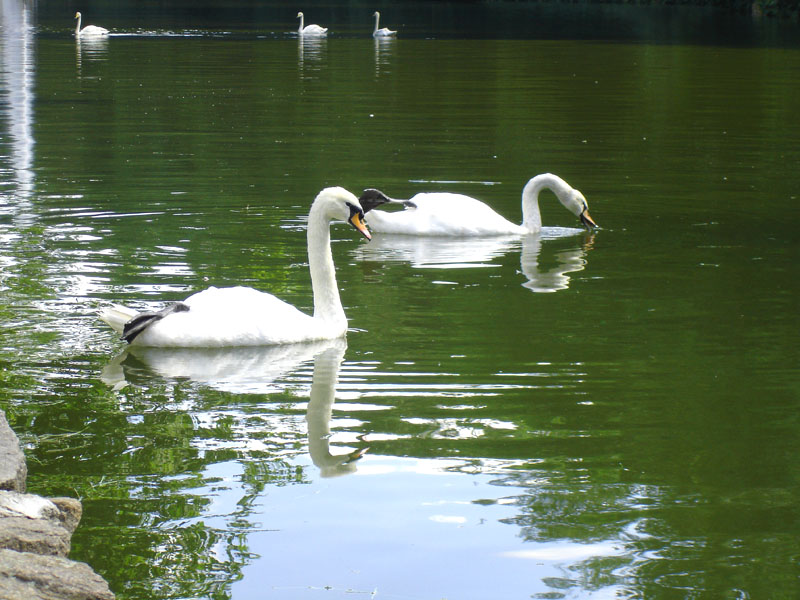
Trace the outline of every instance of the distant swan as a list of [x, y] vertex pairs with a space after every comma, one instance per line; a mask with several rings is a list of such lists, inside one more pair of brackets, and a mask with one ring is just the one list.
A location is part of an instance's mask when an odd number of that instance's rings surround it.
[[373, 37], [391, 37], [396, 35], [398, 31], [393, 31], [386, 28], [379, 28], [379, 24], [380, 14], [377, 10], [374, 14], [375, 20], [375, 27], [373, 33]]
[[[587, 202], [583, 195], [556, 175], [547, 173], [538, 175], [529, 180], [522, 192], [522, 205], [523, 221], [521, 225], [510, 222], [481, 201], [462, 194], [439, 192], [417, 194], [408, 201], [392, 200], [378, 190], [372, 189], [365, 190], [360, 201], [365, 212], [368, 225], [376, 232], [414, 235], [479, 236], [538, 233], [542, 227], [538, 199], [539, 192], [543, 189], [549, 189], [554, 192], [562, 204], [579, 219], [588, 230], [597, 226], [589, 215]], [[371, 211], [376, 205], [386, 202], [403, 202], [407, 208], [398, 212]]]
[[88, 25], [81, 30], [81, 13], [77, 11], [74, 18], [77, 20], [75, 32], [75, 35], [80, 37], [93, 36], [105, 36], [109, 34], [108, 30], [102, 27], [92, 25]]
[[102, 311], [99, 318], [121, 334], [126, 341], [145, 346], [170, 347], [215, 347], [271, 345], [337, 338], [346, 334], [347, 321], [339, 296], [330, 244], [330, 223], [335, 220], [347, 221], [369, 240], [370, 235], [363, 221], [363, 211], [356, 196], [340, 187], [322, 189], [314, 201], [309, 212], [307, 233], [308, 255], [314, 302], [313, 318], [270, 294], [245, 287], [217, 288], [213, 287], [193, 295], [181, 303], [174, 304], [159, 312], [139, 314], [130, 308], [118, 306]]
[[300, 26], [299, 24], [298, 34], [302, 36], [314, 36], [321, 37], [327, 35], [328, 29], [315, 24], [312, 24], [304, 27], [304, 16], [302, 12], [298, 12], [297, 16], [300, 20]]

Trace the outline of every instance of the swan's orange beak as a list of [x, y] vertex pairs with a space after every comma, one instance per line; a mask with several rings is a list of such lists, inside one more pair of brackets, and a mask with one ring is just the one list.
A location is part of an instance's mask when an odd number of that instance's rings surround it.
[[588, 210], [584, 210], [580, 215], [580, 219], [584, 226], [589, 230], [597, 227], [596, 223], [593, 220], [589, 215]]
[[357, 211], [353, 213], [348, 222], [363, 235], [367, 240], [371, 240], [371, 235], [366, 226], [362, 212]]

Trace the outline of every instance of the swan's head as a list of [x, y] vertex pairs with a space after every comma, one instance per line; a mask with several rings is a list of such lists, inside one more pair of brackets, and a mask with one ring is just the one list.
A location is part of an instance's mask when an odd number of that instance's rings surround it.
[[314, 205], [321, 205], [323, 209], [323, 214], [331, 221], [336, 220], [348, 222], [367, 239], [370, 240], [371, 236], [364, 221], [364, 211], [359, 201], [352, 193], [341, 187], [332, 187], [324, 189], [320, 192], [315, 200]]
[[81, 18], [81, 14], [80, 12], [76, 12], [76, 15], [75, 13], [74, 19], [78, 19]]
[[572, 213], [578, 216], [584, 226], [589, 230], [598, 227], [590, 216], [588, 212], [588, 205], [586, 200], [581, 192], [573, 188], [570, 191], [563, 203]]
[[296, 18], [302, 18], [304, 16], [302, 12], [298, 12]]
[[381, 14], [377, 11], [375, 11], [373, 15], [373, 17], [374, 17], [378, 18], [380, 15]]
[[362, 206], [364, 213], [366, 213], [379, 206], [388, 203], [401, 204], [405, 207], [416, 208], [416, 205], [412, 202], [408, 200], [402, 200], [392, 199], [379, 190], [372, 188], [364, 189], [363, 195], [359, 199], [360, 205]]

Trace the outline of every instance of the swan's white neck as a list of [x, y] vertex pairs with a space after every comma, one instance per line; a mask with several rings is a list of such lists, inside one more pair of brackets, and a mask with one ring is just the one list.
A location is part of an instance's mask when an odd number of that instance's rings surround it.
[[304, 15], [301, 13], [300, 12], [299, 19], [300, 17], [300, 22], [298, 32], [301, 34], [304, 28]]
[[312, 284], [314, 303], [314, 318], [322, 320], [326, 322], [346, 325], [346, 317], [341, 302], [335, 275], [335, 270], [330, 243], [330, 219], [325, 216], [323, 207], [316, 201], [310, 210], [308, 223], [307, 236], [309, 266]]
[[80, 35], [81, 17], [80, 13], [78, 13], [77, 18], [77, 22], [75, 31], [76, 35]]
[[375, 14], [375, 23], [374, 34], [375, 32], [376, 34], [379, 29], [379, 23], [380, 13], [376, 11]]
[[539, 192], [543, 189], [549, 189], [554, 192], [564, 206], [572, 188], [564, 180], [557, 176], [549, 173], [534, 176], [525, 186], [522, 195], [522, 207], [523, 219], [522, 226], [530, 232], [539, 232], [542, 226], [541, 217], [538, 199]]

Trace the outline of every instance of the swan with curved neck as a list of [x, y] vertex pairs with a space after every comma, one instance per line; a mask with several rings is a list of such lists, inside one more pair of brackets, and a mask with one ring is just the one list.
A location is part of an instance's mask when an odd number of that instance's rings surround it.
[[298, 31], [299, 36], [306, 36], [321, 37], [327, 35], [328, 29], [315, 24], [311, 24], [307, 26], [304, 26], [304, 15], [302, 12], [298, 12], [297, 16], [300, 20]]
[[270, 294], [246, 287], [217, 288], [212, 287], [158, 312], [140, 314], [128, 308], [118, 306], [102, 311], [100, 318], [121, 334], [128, 343], [159, 347], [211, 347], [271, 345], [337, 338], [346, 335], [347, 321], [339, 295], [330, 243], [330, 222], [347, 221], [369, 240], [370, 235], [363, 221], [363, 211], [356, 196], [343, 188], [334, 187], [322, 190], [317, 196], [309, 212], [307, 234], [308, 256], [314, 303], [313, 317]]
[[373, 15], [375, 18], [375, 25], [373, 33], [373, 37], [391, 37], [396, 36], [397, 32], [384, 27], [385, 28], [379, 28], [380, 11], [375, 11]]
[[[514, 235], [538, 233], [542, 227], [538, 198], [541, 190], [548, 189], [554, 193], [564, 207], [577, 217], [588, 230], [597, 226], [588, 213], [588, 205], [584, 196], [556, 175], [546, 173], [532, 177], [525, 186], [522, 195], [522, 206], [523, 220], [521, 225], [510, 222], [483, 202], [465, 195], [445, 192], [420, 193], [408, 200], [393, 200], [378, 190], [372, 189], [365, 190], [360, 200], [366, 215], [366, 222], [375, 232], [415, 235], [469, 236]], [[403, 203], [407, 209], [395, 212], [371, 211], [375, 206], [388, 202]]]
[[105, 28], [93, 25], [88, 25], [81, 30], [81, 21], [82, 17], [80, 12], [76, 12], [75, 17], [73, 17], [77, 20], [76, 24], [75, 35], [79, 37], [98, 36], [105, 36], [109, 34], [109, 31]]

